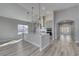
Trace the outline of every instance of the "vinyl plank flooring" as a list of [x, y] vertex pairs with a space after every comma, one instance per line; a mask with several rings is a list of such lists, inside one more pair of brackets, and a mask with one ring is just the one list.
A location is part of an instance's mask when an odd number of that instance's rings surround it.
[[57, 41], [53, 40], [55, 41], [51, 41], [49, 46], [43, 50], [41, 52], [39, 48], [29, 43], [24, 41], [18, 42], [14, 44], [9, 45], [1, 47], [0, 48], [0, 56], [79, 56], [79, 44], [74, 43], [73, 41], [69, 43], [70, 42], [64, 42], [56, 40]]

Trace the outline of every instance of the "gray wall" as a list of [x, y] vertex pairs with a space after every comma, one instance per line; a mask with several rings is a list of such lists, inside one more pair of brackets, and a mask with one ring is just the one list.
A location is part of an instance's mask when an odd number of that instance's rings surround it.
[[[75, 40], [79, 40], [79, 6], [75, 6], [64, 10], [58, 11], [53, 14], [55, 14], [54, 17], [56, 22], [55, 22], [56, 27], [57, 26], [57, 23], [63, 20], [73, 20], [75, 23], [75, 29], [74, 27], [75, 31]], [[56, 32], [55, 36], [55, 39], [57, 39], [57, 27], [55, 29], [55, 34]]]
[[[29, 25], [30, 28], [29, 29], [31, 28], [30, 25], [31, 27], [30, 23], [25, 22], [13, 19], [4, 17], [1, 16], [0, 19], [0, 42], [11, 40], [16, 39], [18, 39], [18, 34], [17, 36], [18, 31], [18, 27], [17, 29], [18, 24], [25, 24]], [[31, 31], [30, 29], [29, 31]]]
[[19, 20], [28, 21], [32, 20], [28, 18], [27, 14], [27, 10], [16, 3], [0, 3], [0, 16], [6, 16], [4, 17], [14, 18]]

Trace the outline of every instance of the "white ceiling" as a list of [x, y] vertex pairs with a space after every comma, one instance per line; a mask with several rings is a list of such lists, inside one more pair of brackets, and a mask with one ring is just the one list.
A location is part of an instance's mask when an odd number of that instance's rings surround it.
[[[74, 6], [79, 5], [79, 4], [75, 3], [40, 3], [40, 12], [41, 16], [47, 15], [52, 13], [53, 11], [57, 11], [69, 8]], [[26, 9], [26, 13], [27, 17], [32, 17], [32, 7], [34, 7], [33, 11], [34, 17], [34, 19], [38, 19], [39, 15], [39, 3], [19, 3], [20, 6], [25, 8]], [[27, 13], [28, 13], [28, 14], [27, 15]]]

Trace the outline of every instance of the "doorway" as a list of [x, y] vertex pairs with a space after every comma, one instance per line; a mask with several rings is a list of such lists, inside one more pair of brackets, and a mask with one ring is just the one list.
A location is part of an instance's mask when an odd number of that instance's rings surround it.
[[68, 41], [68, 42], [72, 40], [74, 40], [74, 29], [73, 31], [74, 27], [74, 22], [69, 20], [68, 20], [66, 21], [65, 21], [58, 23], [58, 39], [62, 40], [63, 41]]

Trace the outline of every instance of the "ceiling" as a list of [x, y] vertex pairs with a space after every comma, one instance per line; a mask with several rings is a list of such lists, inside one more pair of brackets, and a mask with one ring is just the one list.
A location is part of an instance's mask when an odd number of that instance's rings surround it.
[[[40, 3], [40, 15], [42, 16], [46, 16], [50, 14], [50, 16], [53, 12], [54, 11], [58, 11], [69, 8], [74, 6], [79, 5], [78, 3]], [[34, 19], [38, 19], [39, 15], [39, 3], [19, 3], [20, 6], [26, 9], [26, 13], [27, 17], [32, 17], [32, 7], [34, 7], [33, 10], [33, 15]]]

